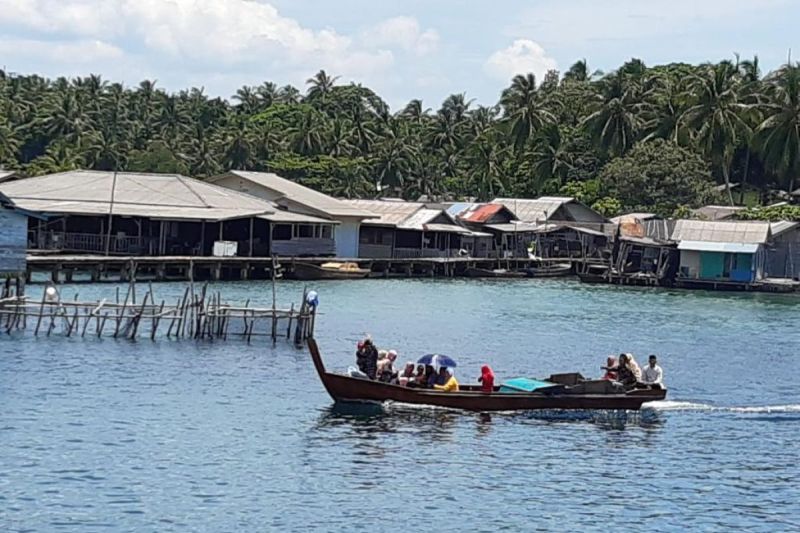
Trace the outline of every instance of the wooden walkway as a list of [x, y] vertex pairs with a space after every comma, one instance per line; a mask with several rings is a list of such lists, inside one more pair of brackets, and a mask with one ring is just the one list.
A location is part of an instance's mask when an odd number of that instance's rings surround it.
[[233, 257], [147, 256], [48, 255], [31, 255], [27, 256], [27, 280], [31, 281], [33, 273], [48, 273], [50, 280], [56, 283], [83, 280], [87, 281], [178, 280], [230, 280], [271, 279], [273, 270], [290, 272], [295, 261], [319, 265], [330, 261], [353, 262], [372, 271], [372, 277], [452, 277], [461, 276], [467, 268], [474, 267], [493, 269], [521, 270], [545, 263], [570, 263], [583, 265], [608, 264], [601, 259], [569, 258], [535, 259], [523, 258], [511, 258], [507, 259], [462, 257], [442, 258], [389, 258], [383, 259], [361, 258], [302, 257]]

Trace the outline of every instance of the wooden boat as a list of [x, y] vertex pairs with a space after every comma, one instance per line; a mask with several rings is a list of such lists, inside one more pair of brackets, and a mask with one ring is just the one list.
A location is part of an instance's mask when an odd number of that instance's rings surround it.
[[355, 263], [342, 263], [336, 262], [324, 263], [318, 266], [313, 264], [297, 262], [292, 264], [291, 269], [291, 275], [294, 279], [301, 280], [343, 279], [358, 279], [365, 278], [370, 275], [370, 270], [361, 268]]
[[465, 274], [467, 277], [478, 278], [523, 278], [527, 275], [525, 272], [502, 269], [487, 269], [475, 267], [469, 267], [465, 269]]
[[571, 275], [572, 265], [569, 263], [557, 263], [557, 264], [538, 266], [540, 267], [532, 267], [527, 269], [526, 272], [527, 276], [536, 278], [545, 277], [562, 277]]
[[570, 409], [586, 410], [590, 409], [639, 410], [644, 402], [663, 400], [666, 396], [666, 389], [645, 389], [621, 390], [610, 381], [596, 380], [583, 380], [579, 374], [563, 374], [551, 376], [549, 380], [555, 384], [550, 387], [537, 389], [532, 392], [501, 392], [498, 385], [493, 393], [483, 393], [478, 386], [461, 386], [459, 392], [448, 392], [408, 387], [328, 372], [325, 367], [315, 339], [309, 338], [308, 346], [316, 370], [327, 392], [337, 402], [382, 403], [387, 401], [452, 408], [473, 411], [492, 411]]

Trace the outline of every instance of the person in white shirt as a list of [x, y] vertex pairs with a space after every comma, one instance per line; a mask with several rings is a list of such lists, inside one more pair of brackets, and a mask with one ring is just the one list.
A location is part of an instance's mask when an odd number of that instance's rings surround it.
[[645, 384], [663, 386], [663, 370], [657, 363], [657, 357], [654, 355], [649, 355], [649, 364], [644, 369], [642, 373], [642, 382]]

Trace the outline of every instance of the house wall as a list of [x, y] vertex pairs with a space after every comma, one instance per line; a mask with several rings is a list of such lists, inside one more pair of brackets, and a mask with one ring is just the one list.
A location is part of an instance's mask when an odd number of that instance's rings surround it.
[[336, 256], [342, 258], [355, 258], [359, 257], [359, 242], [360, 220], [352, 218], [346, 218], [342, 217], [340, 225], [336, 226], [335, 230], [335, 238]]
[[766, 259], [765, 276], [769, 277], [786, 278], [796, 278], [800, 277], [800, 229], [792, 231], [788, 231], [774, 238], [766, 253]]
[[680, 250], [680, 262], [679, 271], [682, 277], [686, 277], [692, 279], [698, 279], [700, 275], [701, 261], [699, 251], [687, 250]]
[[28, 217], [13, 210], [0, 207], [0, 275], [16, 275], [26, 271], [27, 232], [28, 224]]

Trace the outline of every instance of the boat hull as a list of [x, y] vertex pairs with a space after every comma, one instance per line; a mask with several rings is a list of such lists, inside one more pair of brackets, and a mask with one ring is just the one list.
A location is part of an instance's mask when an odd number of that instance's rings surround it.
[[464, 272], [467, 277], [476, 278], [522, 278], [526, 277], [526, 272], [508, 271], [499, 272], [492, 270], [473, 267], [469, 267]]
[[370, 273], [369, 269], [347, 270], [326, 269], [316, 265], [305, 263], [296, 263], [292, 265], [291, 278], [298, 280], [313, 280], [336, 279], [362, 279], [368, 277]]
[[572, 272], [572, 268], [570, 264], [565, 266], [551, 267], [530, 268], [526, 272], [528, 277], [536, 278], [557, 277], [563, 277], [570, 276]]
[[638, 410], [646, 402], [665, 399], [667, 390], [663, 389], [644, 389], [612, 394], [573, 394], [558, 392], [502, 392], [485, 393], [475, 390], [466, 390], [458, 392], [448, 392], [406, 387], [326, 372], [315, 339], [308, 339], [309, 349], [320, 378], [329, 395], [337, 402], [382, 403], [388, 401], [474, 411], [550, 410], [557, 409], [584, 410], [606, 409], [615, 410]]

